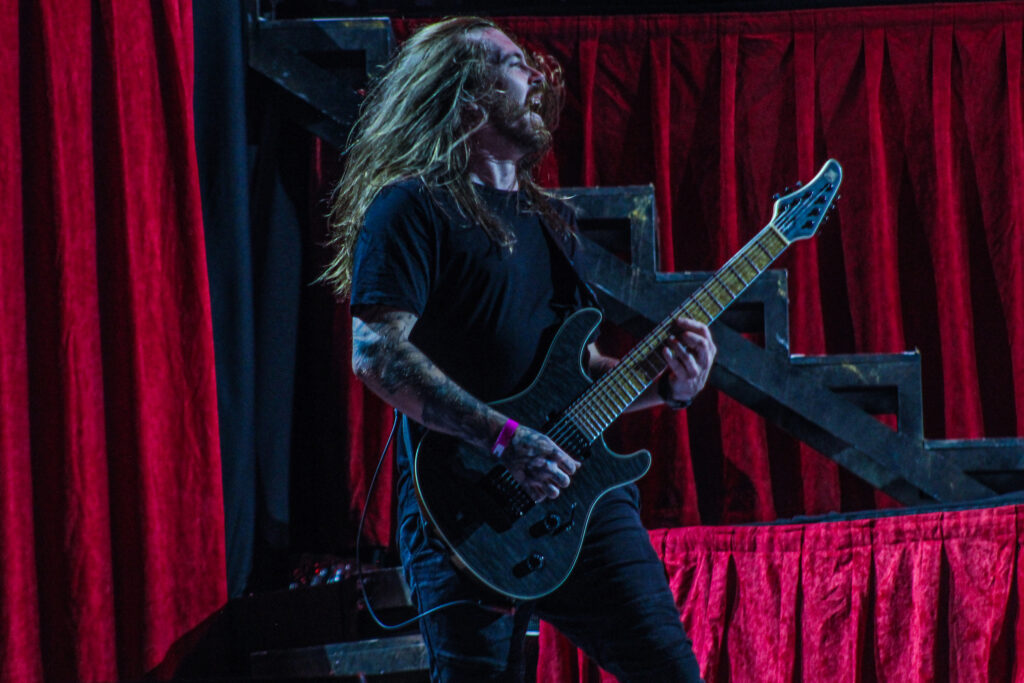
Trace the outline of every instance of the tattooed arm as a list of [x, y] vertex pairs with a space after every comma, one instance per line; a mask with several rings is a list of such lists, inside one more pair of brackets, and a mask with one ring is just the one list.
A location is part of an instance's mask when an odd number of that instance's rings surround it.
[[[490, 450], [508, 417], [470, 394], [453, 381], [409, 340], [418, 316], [408, 312], [381, 306], [360, 306], [353, 311], [353, 371], [373, 392], [411, 418], [433, 430], [456, 436], [483, 449]], [[579, 464], [542, 433], [521, 425], [501, 458], [513, 475], [536, 500], [557, 497], [560, 488], [566, 487]]]

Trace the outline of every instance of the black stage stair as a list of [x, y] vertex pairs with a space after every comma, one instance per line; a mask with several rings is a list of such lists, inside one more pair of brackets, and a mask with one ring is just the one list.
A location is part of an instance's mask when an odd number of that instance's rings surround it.
[[186, 644], [189, 652], [176, 671], [175, 681], [218, 681], [261, 680], [266, 681], [315, 680], [374, 681], [382, 683], [412, 683], [428, 680], [425, 650], [416, 625], [396, 632], [384, 632], [372, 622], [365, 608], [360, 583], [364, 585], [374, 609], [386, 623], [398, 623], [415, 615], [400, 568], [366, 567], [361, 577], [352, 563], [327, 558], [310, 571], [306, 561], [296, 572], [299, 578], [287, 589], [256, 593], [234, 599], [192, 634], [195, 642]]
[[[1024, 439], [929, 440], [924, 437], [920, 353], [795, 356], [790, 355], [786, 272], [773, 269], [764, 273], [712, 327], [719, 350], [709, 383], [905, 505], [978, 500], [1024, 488]], [[583, 236], [582, 259], [595, 284], [609, 321], [640, 336], [665, 317], [713, 273], [658, 273], [656, 267], [658, 260], [653, 187], [647, 186], [601, 188], [566, 188], [558, 191], [577, 207]], [[874, 416], [893, 415], [898, 419], [895, 431]]]

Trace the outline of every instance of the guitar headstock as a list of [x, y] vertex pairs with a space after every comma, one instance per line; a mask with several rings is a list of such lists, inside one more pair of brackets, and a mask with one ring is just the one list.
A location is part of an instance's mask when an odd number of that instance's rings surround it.
[[842, 177], [842, 169], [839, 163], [833, 159], [829, 159], [810, 182], [783, 196], [776, 196], [771, 223], [789, 241], [809, 238], [814, 235], [821, 223], [826, 219], [833, 207]]

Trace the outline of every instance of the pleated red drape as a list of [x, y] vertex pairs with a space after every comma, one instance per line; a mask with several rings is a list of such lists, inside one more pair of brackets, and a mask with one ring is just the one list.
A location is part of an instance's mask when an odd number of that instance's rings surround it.
[[[767, 683], [787, 681], [1010, 681], [1024, 678], [1022, 612], [1021, 533], [1024, 507], [1005, 507], [812, 524], [747, 527], [693, 527], [654, 531], [651, 538], [662, 559], [705, 680]], [[551, 629], [543, 629], [538, 679], [547, 682], [615, 680], [580, 657]]]
[[163, 660], [173, 642], [225, 602], [223, 519], [212, 338], [192, 122], [192, 6], [186, 1], [148, 2], [42, 0], [3, 3], [0, 18], [0, 173], [2, 247], [0, 251], [0, 459], [2, 550], [0, 572], [0, 680], [109, 681], [140, 677]]
[[[1022, 626], [1018, 604], [1021, 591], [1020, 532], [1024, 507], [1007, 507], [803, 525], [674, 529], [654, 532], [652, 538], [662, 555], [704, 675], [708, 681], [924, 681], [1010, 681], [1024, 677], [1020, 652]], [[551, 667], [546, 680], [567, 680]]]
[[[541, 176], [549, 186], [655, 184], [663, 270], [714, 270], [769, 219], [771, 194], [812, 175], [823, 160], [834, 156], [846, 169], [838, 215], [813, 241], [795, 245], [778, 265], [789, 270], [792, 352], [808, 354], [921, 350], [927, 437], [1020, 436], [1024, 431], [1024, 140], [1022, 65], [1024, 3], [999, 2], [722, 15], [507, 18], [498, 22], [532, 48], [554, 56], [564, 67], [568, 91], [566, 112]], [[1004, 632], [1007, 604], [963, 588], [972, 576], [1016, 586], [1019, 529], [978, 523], [968, 514], [960, 542], [948, 542], [949, 527], [916, 520], [873, 522], [868, 542], [857, 524], [790, 531], [680, 530], [701, 556], [715, 559], [726, 601], [704, 607], [708, 592], [676, 577], [675, 588], [706, 672], [716, 680], [832, 679], [873, 680], [985, 679], [1018, 643]], [[647, 446], [656, 454], [654, 469], [642, 481], [645, 519], [651, 527], [747, 522], [892, 504], [812, 450], [794, 442], [729, 398], [710, 391], [683, 415], [652, 411], [624, 419], [610, 438], [625, 447]], [[546, 681], [597, 680], [599, 673], [545, 629], [540, 677]], [[862, 616], [838, 624], [827, 611], [797, 612], [814, 595]], [[389, 506], [378, 503], [376, 538], [387, 539]], [[984, 550], [1013, 561], [984, 566], [969, 559]], [[966, 644], [974, 663], [954, 662], [949, 648]], [[352, 454], [353, 481], [365, 477], [362, 453]], [[768, 613], [791, 626], [768, 637]], [[867, 569], [833, 577], [838, 561]], [[742, 553], [722, 548], [718, 534], [744, 546]], [[421, 21], [398, 21], [398, 34], [405, 37]], [[849, 548], [840, 560], [830, 554], [832, 545]], [[990, 636], [999, 641], [989, 651], [977, 643]]]

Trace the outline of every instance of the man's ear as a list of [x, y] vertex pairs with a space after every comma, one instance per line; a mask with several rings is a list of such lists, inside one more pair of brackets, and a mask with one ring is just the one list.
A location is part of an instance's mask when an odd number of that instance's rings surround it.
[[462, 120], [464, 125], [468, 128], [472, 128], [483, 124], [487, 119], [487, 113], [484, 107], [478, 102], [474, 100], [463, 105], [462, 110]]

